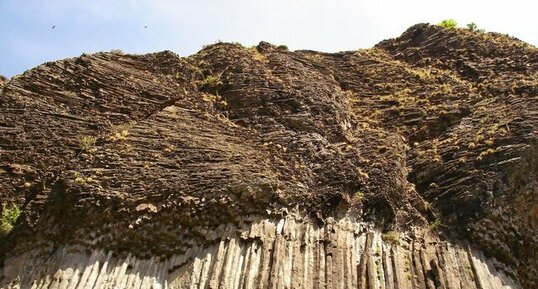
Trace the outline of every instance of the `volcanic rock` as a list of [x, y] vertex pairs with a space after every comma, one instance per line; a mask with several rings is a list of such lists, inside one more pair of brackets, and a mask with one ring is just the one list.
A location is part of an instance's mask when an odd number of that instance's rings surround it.
[[489, 288], [537, 288], [538, 279], [538, 48], [505, 35], [417, 24], [397, 38], [386, 40], [370, 49], [333, 53], [294, 51], [264, 42], [250, 49], [234, 43], [215, 43], [186, 58], [167, 51], [143, 55], [103, 52], [47, 63], [0, 83], [0, 200], [2, 212], [15, 205], [23, 211], [9, 234], [0, 237], [0, 288]]

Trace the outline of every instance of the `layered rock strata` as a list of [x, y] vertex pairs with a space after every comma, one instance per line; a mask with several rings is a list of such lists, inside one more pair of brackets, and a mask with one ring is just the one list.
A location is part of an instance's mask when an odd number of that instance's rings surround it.
[[[255, 248], [276, 248], [259, 259], [273, 266], [257, 270], [269, 276], [251, 286], [297, 286], [298, 275], [319, 276], [310, 284], [356, 284], [369, 289], [384, 286], [427, 288], [459, 288], [538, 287], [538, 49], [506, 35], [418, 24], [410, 28], [398, 38], [384, 41], [370, 49], [333, 53], [294, 51], [264, 42], [249, 48], [230, 43], [215, 43], [186, 58], [167, 51], [144, 55], [103, 52], [43, 64], [0, 84], [0, 282], [6, 286], [60, 286], [52, 282], [59, 269], [78, 268], [82, 275], [75, 282], [62, 277], [62, 287], [100, 287], [92, 282], [105, 278], [121, 288], [126, 280], [106, 275], [115, 267], [135, 272], [135, 260], [151, 272], [162, 270], [158, 284], [180, 288], [192, 280], [226, 288], [251, 282], [251, 273], [242, 273]], [[380, 244], [381, 251], [363, 260], [364, 251], [339, 239], [340, 230], [370, 249]], [[207, 251], [225, 255], [223, 269], [209, 272], [216, 264], [206, 260]], [[390, 246], [378, 236], [401, 231], [402, 246]], [[282, 224], [297, 224], [276, 235], [280, 219], [289, 217], [291, 211], [306, 220], [286, 219]], [[265, 222], [271, 229], [250, 239], [251, 226]], [[464, 260], [470, 260], [474, 283], [463, 275]], [[322, 248], [327, 251], [314, 262], [304, 261]], [[411, 256], [409, 269], [400, 275], [407, 266], [399, 251]], [[375, 259], [387, 257], [389, 261], [380, 260], [382, 274], [377, 274]], [[166, 267], [171, 260], [181, 260], [186, 266]], [[304, 239], [306, 232], [319, 236], [316, 242]], [[87, 265], [100, 261], [87, 274], [83, 277]], [[437, 238], [420, 232], [434, 231]]]

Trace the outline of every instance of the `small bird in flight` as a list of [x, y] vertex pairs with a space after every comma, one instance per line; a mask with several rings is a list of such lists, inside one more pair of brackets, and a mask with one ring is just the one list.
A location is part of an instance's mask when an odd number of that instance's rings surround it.
[[57, 26], [55, 25], [54, 25], [50, 28], [53, 29]]
[[149, 27], [145, 26], [143, 27], [146, 29]]

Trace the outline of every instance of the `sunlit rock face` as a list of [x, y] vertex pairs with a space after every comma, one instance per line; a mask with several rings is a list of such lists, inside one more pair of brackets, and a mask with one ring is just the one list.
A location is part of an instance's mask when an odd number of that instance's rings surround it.
[[[382, 234], [370, 225], [348, 218], [334, 219], [330, 217], [324, 225], [318, 225], [293, 214], [281, 219], [267, 219], [250, 216], [241, 227], [225, 222], [213, 231], [205, 232], [207, 239], [218, 236], [218, 241], [211, 244], [191, 246], [185, 251], [166, 258], [141, 259], [132, 254], [120, 256], [111, 251], [98, 249], [88, 252], [81, 252], [82, 248], [75, 246], [58, 247], [53, 254], [41, 255], [37, 249], [7, 260], [6, 279], [14, 282], [2, 284], [4, 288], [239, 288], [497, 288], [520, 288], [512, 279], [496, 269], [497, 262], [484, 256], [464, 243], [454, 244], [442, 241], [424, 231], [413, 231], [413, 235], [395, 234]], [[35, 259], [45, 259], [43, 263], [36, 267]]]
[[252, 48], [226, 43], [214, 44], [187, 58], [168, 51], [144, 55], [127, 55], [119, 52], [99, 53], [44, 64], [0, 84], [0, 200], [3, 219], [16, 207], [23, 213], [0, 234], [0, 288], [458, 288], [536, 288], [538, 280], [538, 161], [538, 49], [504, 35], [418, 24], [395, 39], [386, 40], [370, 49], [329, 54], [312, 51], [293, 51], [264, 42]]

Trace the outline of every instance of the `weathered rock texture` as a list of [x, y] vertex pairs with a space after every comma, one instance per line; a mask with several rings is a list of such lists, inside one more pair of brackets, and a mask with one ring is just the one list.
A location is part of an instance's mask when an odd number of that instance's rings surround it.
[[[211, 288], [236, 286], [294, 288], [307, 281], [321, 288], [345, 288], [356, 285], [362, 288], [448, 288], [536, 288], [538, 283], [538, 49], [508, 36], [418, 24], [398, 38], [384, 41], [371, 49], [330, 54], [311, 51], [293, 51], [262, 42], [257, 47], [246, 48], [236, 44], [218, 43], [184, 59], [169, 51], [145, 55], [100, 53], [43, 64], [0, 85], [0, 204], [17, 204], [24, 212], [9, 235], [0, 237], [1, 283], [28, 289], [35, 282], [44, 288], [106, 288], [96, 281], [122, 288], [134, 281], [120, 276], [126, 272], [139, 275], [146, 289], [151, 282], [176, 288], [213, 284]], [[251, 233], [256, 223], [270, 225], [293, 214], [304, 216], [304, 221], [292, 218], [287, 233]], [[378, 234], [389, 231], [401, 232], [406, 245], [393, 247], [381, 242]], [[71, 268], [83, 273], [77, 280], [59, 276]], [[314, 251], [324, 255], [312, 262], [306, 261]], [[255, 257], [271, 268], [248, 263]], [[406, 272], [405, 255], [412, 256]], [[274, 246], [272, 253], [258, 254]], [[434, 238], [428, 231], [441, 232]]]
[[[337, 221], [330, 219], [322, 226], [290, 216], [279, 220], [260, 220], [250, 217], [252, 223], [239, 228], [232, 224], [223, 224], [214, 231], [205, 232], [208, 238], [219, 236], [220, 241], [210, 245], [194, 245], [185, 252], [163, 259], [157, 258], [141, 259], [129, 254], [123, 257], [115, 256], [112, 251], [95, 250], [88, 254], [79, 252], [81, 248], [66, 246], [55, 249], [52, 254], [41, 256], [33, 252], [20, 255], [8, 261], [8, 265], [5, 269], [7, 280], [15, 280], [1, 286], [5, 288], [222, 288], [375, 288], [381, 289], [404, 288], [451, 288], [466, 289], [479, 288], [488, 289], [519, 288], [511, 279], [495, 269], [494, 263], [485, 259], [480, 253], [469, 249], [467, 245], [454, 245], [421, 235], [416, 238], [393, 237], [385, 242], [382, 235], [365, 224], [345, 218]], [[43, 260], [37, 265], [34, 260]]]

